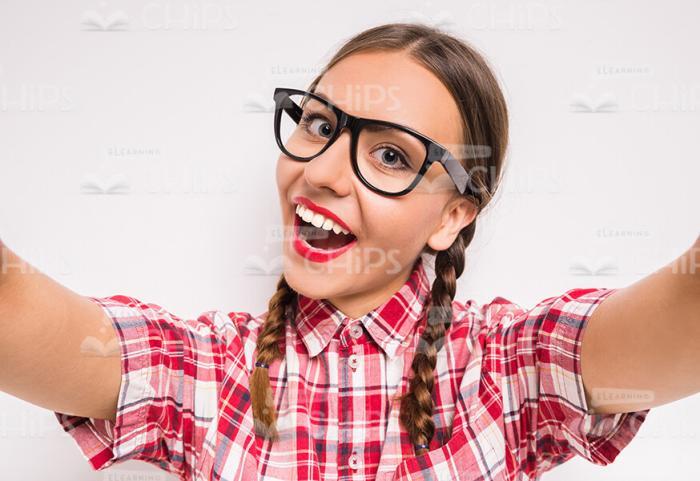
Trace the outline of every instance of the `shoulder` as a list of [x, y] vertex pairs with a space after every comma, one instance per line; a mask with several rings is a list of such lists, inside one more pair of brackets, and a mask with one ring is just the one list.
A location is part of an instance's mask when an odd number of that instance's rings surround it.
[[155, 302], [145, 302], [139, 298], [120, 294], [107, 297], [90, 297], [91, 300], [99, 304], [107, 314], [116, 328], [120, 343], [140, 352], [152, 352], [161, 354], [153, 356], [164, 362], [177, 355], [192, 358], [204, 356], [213, 356], [225, 365], [234, 364], [251, 372], [253, 368], [257, 337], [267, 317], [267, 311], [255, 316], [247, 311], [234, 311], [222, 309], [201, 310], [196, 316], [181, 316]]
[[245, 366], [248, 371], [252, 373], [258, 335], [268, 315], [268, 311], [255, 315], [246, 311], [226, 311], [218, 310], [204, 313], [203, 315], [214, 319], [219, 330], [224, 333], [229, 350], [234, 351], [241, 351], [244, 355]]
[[617, 289], [601, 287], [578, 287], [569, 289], [560, 294], [544, 297], [534, 303], [531, 308], [526, 308], [521, 304], [503, 296], [496, 296], [486, 303], [478, 303], [471, 299], [464, 302], [455, 301], [452, 306], [456, 313], [455, 318], [459, 318], [459, 313], [473, 324], [478, 327], [481, 332], [494, 334], [505, 329], [519, 328], [524, 325], [537, 326], [547, 321], [558, 322], [573, 317], [588, 317], [596, 306], [609, 295]]
[[179, 315], [155, 302], [148, 302], [136, 297], [120, 294], [109, 296], [88, 298], [99, 305], [118, 328], [118, 332], [138, 332], [151, 338], [162, 338], [166, 340], [174, 340], [188, 337], [196, 340], [204, 337], [215, 338], [218, 342], [228, 346], [247, 343], [251, 338], [254, 342], [268, 312], [256, 316], [247, 311], [231, 311], [220, 309], [201, 310], [197, 315], [191, 317]]
[[490, 301], [483, 303], [471, 298], [462, 301], [458, 300], [454, 300], [452, 304], [453, 316], [453, 324], [452, 329], [457, 336], [466, 336], [464, 335], [476, 336], [488, 329], [501, 324], [525, 312], [525, 310], [517, 303], [508, 298], [501, 296], [495, 296]]
[[557, 339], [580, 340], [581, 332], [594, 309], [603, 299], [617, 289], [611, 288], [598, 288], [580, 287], [567, 290], [557, 295], [542, 297], [529, 309], [509, 297], [495, 296], [486, 302], [479, 302], [474, 299], [456, 300], [452, 302], [453, 322], [448, 332], [448, 343], [456, 350], [482, 350], [484, 355], [496, 357], [507, 355], [510, 349], [523, 349], [536, 343], [543, 346], [548, 345]]
[[238, 337], [244, 341], [255, 340], [267, 316], [267, 312], [257, 315], [244, 311], [211, 310], [203, 312], [200, 316], [201, 321], [213, 323], [220, 332], [225, 334], [230, 338]]

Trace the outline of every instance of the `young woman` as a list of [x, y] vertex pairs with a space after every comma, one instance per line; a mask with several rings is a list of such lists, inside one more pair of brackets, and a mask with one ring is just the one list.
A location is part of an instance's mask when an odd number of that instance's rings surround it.
[[285, 229], [284, 272], [265, 312], [257, 316], [244, 312], [208, 311], [193, 319], [183, 319], [154, 304], [123, 295], [100, 298], [79, 296], [42, 274], [17, 268], [27, 264], [4, 246], [0, 298], [0, 389], [53, 411], [95, 470], [131, 459], [147, 461], [186, 480], [298, 480], [533, 479], [577, 454], [600, 465], [611, 463], [637, 432], [651, 408], [700, 391], [699, 273], [676, 267], [692, 260], [698, 242], [674, 263], [626, 288], [575, 288], [541, 301], [529, 311], [500, 296], [483, 305], [455, 300], [456, 281], [465, 269], [465, 252], [475, 233], [477, 219], [493, 197], [502, 175], [508, 133], [507, 108], [497, 82], [483, 57], [461, 39], [420, 24], [388, 24], [365, 30], [346, 42], [306, 90], [281, 87], [275, 90], [275, 138], [281, 150], [276, 178]]

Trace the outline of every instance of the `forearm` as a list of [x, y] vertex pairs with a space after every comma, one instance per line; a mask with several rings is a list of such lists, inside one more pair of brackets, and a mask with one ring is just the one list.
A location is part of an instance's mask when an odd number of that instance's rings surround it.
[[[582, 367], [584, 382], [590, 402], [597, 412], [623, 412], [643, 409], [668, 403], [700, 391], [700, 237], [693, 245], [675, 260], [648, 276], [614, 293], [601, 303], [591, 317], [582, 342]], [[613, 397], [620, 402], [611, 403]]]
[[[119, 356], [95, 356], [83, 347], [85, 342], [94, 340], [105, 345], [116, 338], [116, 333], [100, 307], [86, 298], [55, 281], [3, 245], [1, 255], [0, 276], [0, 390], [36, 405], [61, 412], [109, 418], [113, 416], [121, 379]], [[87, 382], [87, 380], [101, 379], [100, 383]]]

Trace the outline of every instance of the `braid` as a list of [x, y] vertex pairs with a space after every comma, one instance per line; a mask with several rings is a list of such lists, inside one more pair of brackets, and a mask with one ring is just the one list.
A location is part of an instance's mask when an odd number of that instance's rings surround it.
[[437, 360], [437, 353], [444, 343], [447, 331], [451, 325], [452, 315], [452, 304], [456, 290], [456, 281], [462, 274], [465, 264], [465, 251], [473, 238], [476, 226], [476, 217], [471, 223], [462, 229], [453, 243], [448, 249], [437, 252], [435, 259], [435, 269], [436, 277], [432, 285], [428, 314], [427, 325], [422, 335], [411, 365], [414, 376], [410, 379], [408, 391], [401, 399], [400, 419], [409, 434], [411, 441], [416, 447], [416, 454], [423, 454], [434, 435], [435, 425], [432, 417], [434, 405], [432, 396], [434, 381], [434, 372]]
[[278, 281], [276, 292], [269, 301], [267, 317], [257, 338], [256, 346], [257, 350], [256, 365], [252, 372], [250, 380], [250, 388], [256, 434], [265, 437], [269, 437], [273, 440], [277, 439], [278, 435], [275, 424], [276, 416], [273, 393], [270, 385], [267, 367], [275, 360], [284, 357], [280, 347], [280, 341], [284, 340], [285, 330], [285, 318], [288, 306], [292, 305], [296, 297], [296, 293], [288, 284], [283, 274]]

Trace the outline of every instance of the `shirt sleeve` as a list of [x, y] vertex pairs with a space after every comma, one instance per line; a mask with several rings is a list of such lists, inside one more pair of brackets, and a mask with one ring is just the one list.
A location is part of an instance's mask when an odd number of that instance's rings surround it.
[[[116, 295], [102, 298], [87, 297], [101, 306], [111, 320], [117, 334], [118, 345], [99, 346], [101, 355], [120, 355], [122, 375], [115, 421], [84, 417], [54, 412], [63, 429], [77, 442], [82, 453], [96, 471], [127, 460], [142, 460], [177, 475], [183, 480], [196, 479], [194, 474], [204, 441], [208, 429], [217, 419], [223, 380], [237, 398], [234, 404], [236, 409], [227, 413], [237, 429], [237, 433], [228, 433], [230, 438], [249, 448], [252, 444], [252, 424], [246, 416], [250, 399], [248, 385], [249, 376], [245, 363], [242, 340], [235, 325], [227, 315], [217, 311], [206, 312], [195, 319], [182, 319], [154, 304], [148, 304], [128, 296]], [[95, 349], [90, 343], [83, 343], [83, 349]]]
[[526, 311], [504, 298], [496, 297], [486, 308], [489, 335], [488, 363], [499, 371], [500, 385], [503, 397], [506, 437], [515, 443], [522, 469], [533, 475], [547, 471], [577, 454], [594, 464], [605, 465], [612, 463], [621, 451], [634, 438], [650, 410], [609, 414], [594, 414], [588, 406], [583, 385], [580, 353], [584, 329], [596, 307], [617, 289], [611, 288], [577, 288], [568, 290], [562, 295], [541, 300], [533, 309]]

